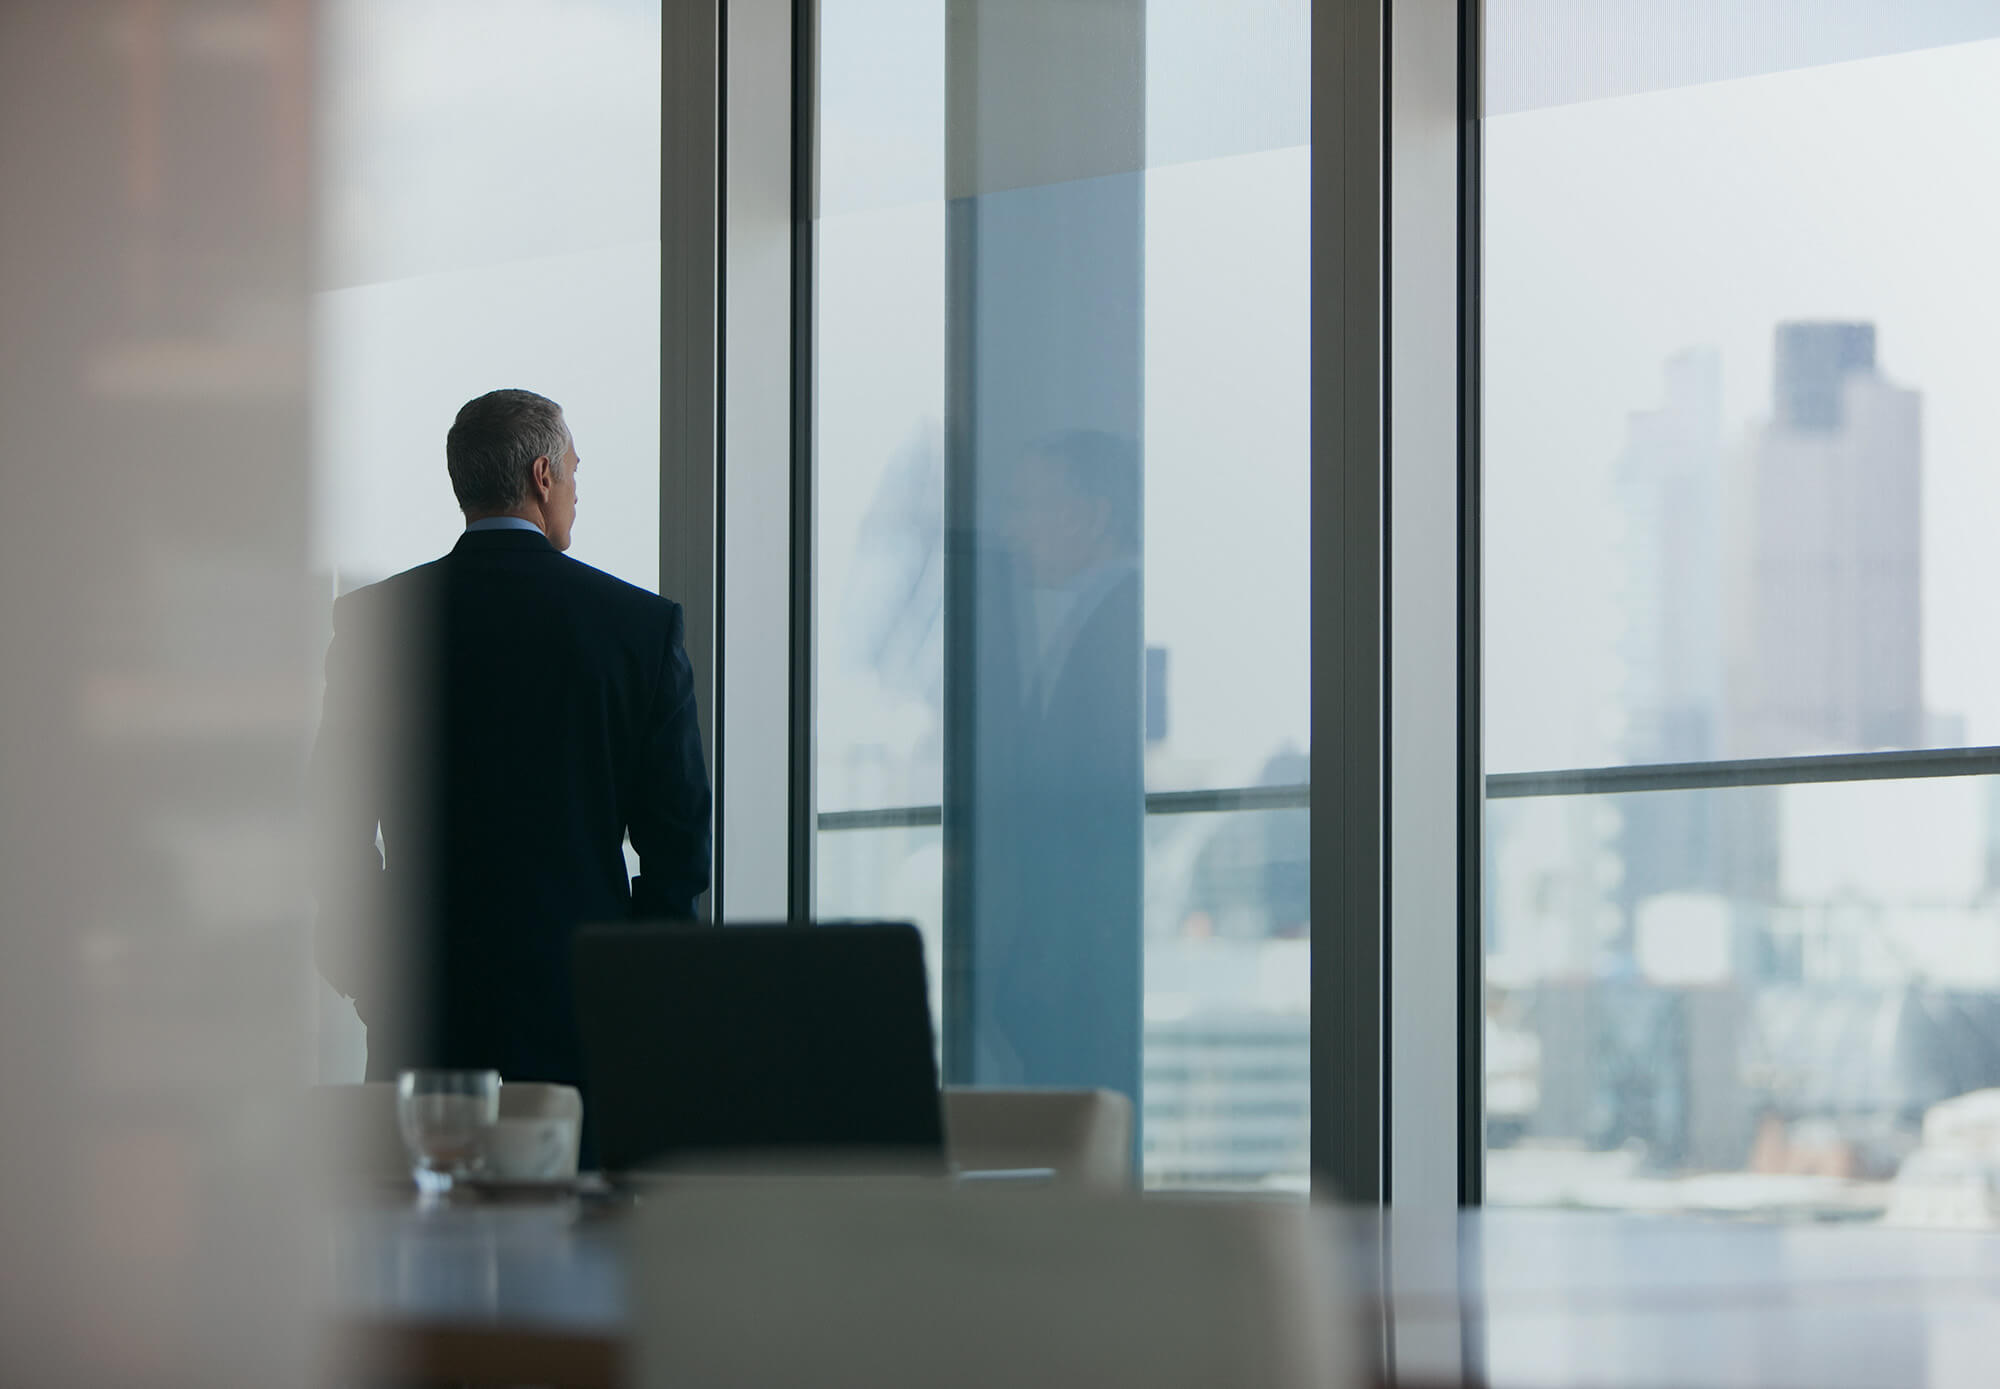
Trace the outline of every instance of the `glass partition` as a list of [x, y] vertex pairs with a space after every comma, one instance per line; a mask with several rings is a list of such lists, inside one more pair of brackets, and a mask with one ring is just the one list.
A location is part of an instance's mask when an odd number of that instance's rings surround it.
[[814, 361], [818, 648], [819, 904], [822, 914], [911, 915], [938, 923], [933, 939], [947, 1076], [959, 1083], [1107, 1086], [1138, 1101], [1145, 1178], [1155, 1184], [1304, 1187], [1307, 1158], [1308, 351], [1309, 7], [1301, 0], [1087, 5], [1005, 0], [827, 0], [819, 6]]

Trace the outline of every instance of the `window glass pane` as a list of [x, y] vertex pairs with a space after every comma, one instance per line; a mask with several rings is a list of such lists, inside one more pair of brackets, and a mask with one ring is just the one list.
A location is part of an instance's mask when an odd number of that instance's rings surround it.
[[[1490, 801], [1485, 1041], [1489, 1200], [1499, 1204], [1556, 1204], [1816, 1218], [1876, 1216], [1921, 1223], [1992, 1223], [2000, 1154], [1990, 1141], [2000, 1089], [2000, 781], [1964, 778]], [[1746, 865], [1728, 887], [1635, 893], [1620, 876], [1626, 844], [1690, 849], [1706, 842]]]
[[435, 558], [451, 547], [462, 524], [444, 466], [444, 434], [464, 401], [500, 386], [530, 388], [563, 404], [581, 462], [573, 556], [650, 589], [658, 575], [660, 22], [657, 0], [342, 0], [328, 7], [323, 43], [322, 242], [314, 307], [316, 562], [348, 588]]
[[1309, 1004], [1308, 811], [1302, 809], [1153, 815], [1147, 824], [1145, 992], [1144, 1173], [1151, 1185], [1256, 1187], [1304, 1193], [1308, 1187], [1310, 1121]]
[[[2000, 114], [2000, 14], [1952, 0], [1884, 7], [1690, 3], [1585, 8], [1541, 0], [1496, 0], [1486, 9], [1482, 325], [1486, 763], [1489, 773], [1988, 745], [2000, 741], [2000, 660], [1986, 634], [2000, 566], [1987, 533], [2000, 504], [2000, 418], [1987, 406], [1999, 362], [1987, 268], [2000, 214], [1984, 132]], [[1986, 847], [1994, 823], [1988, 782], [1972, 778], [1489, 800], [1486, 870], [1488, 1187], [1493, 1200], [1928, 1219], [1904, 1185], [1964, 1165], [1953, 1099], [2000, 1083], [1987, 1013], [2000, 989]]]
[[[1304, 800], [1296, 811], [1148, 817], [1146, 793], [1304, 785], [1308, 750], [1308, 7], [1300, 0], [1078, 5], [1041, 0], [828, 0], [821, 6], [816, 344], [819, 800], [822, 812], [941, 806], [942, 827], [924, 847], [859, 848], [882, 831], [828, 827], [820, 837], [820, 908], [888, 916], [899, 875], [928, 875], [943, 927], [936, 956], [947, 1074], [961, 1083], [1109, 1085], [1138, 1100], [1150, 1181], [1297, 1184], [1305, 1168]], [[1289, 1047], [1282, 1084], [1243, 1058]], [[1293, 859], [1264, 844], [1270, 824], [1301, 836]]]
[[828, 0], [820, 6], [820, 214], [817, 224], [815, 462], [817, 477], [818, 690], [818, 794], [822, 810], [940, 803], [942, 795], [945, 353], [944, 59], [945, 7], [934, 0]]
[[1153, 790], [1304, 782], [1310, 725], [1309, 334], [1309, 148], [1298, 146], [1153, 168], [1145, 185], [1146, 634], [1156, 721], [1149, 733], [1147, 780]]
[[[1252, 1187], [1304, 1193], [1308, 1184], [1309, 1096], [1308, 811], [1300, 809], [1150, 816], [1146, 832], [1143, 1131], [1145, 1177], [1153, 1185]], [[933, 962], [942, 955], [942, 836], [937, 826], [830, 828], [819, 839], [818, 912], [822, 919], [889, 918], [916, 922]], [[942, 1009], [941, 980], [933, 970], [933, 1009]]]
[[1484, 428], [1488, 767], [1496, 771], [1713, 757], [1764, 756], [2000, 741], [2000, 657], [1988, 639], [1988, 598], [2000, 576], [1986, 521], [2000, 509], [2000, 417], [1987, 405], [2000, 358], [1985, 270], [2000, 211], [1992, 180], [1964, 175], [1991, 162], [1985, 139], [2000, 88], [2000, 43], [1974, 43], [1494, 116], [1485, 123]]
[[[315, 295], [311, 299], [313, 367], [313, 564], [334, 594], [376, 581], [449, 552], [463, 527], [445, 465], [445, 434], [463, 403], [498, 387], [529, 388], [562, 404], [579, 456], [572, 556], [649, 589], [658, 581], [660, 29], [658, 0], [334, 0], [320, 7]], [[363, 1033], [352, 1007], [319, 983], [323, 1079], [359, 1079]]]

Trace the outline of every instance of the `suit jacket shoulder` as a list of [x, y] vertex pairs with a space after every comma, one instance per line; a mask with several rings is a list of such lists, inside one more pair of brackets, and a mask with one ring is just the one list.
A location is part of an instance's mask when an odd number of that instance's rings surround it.
[[[654, 640], [668, 640], [681, 635], [682, 605], [559, 552], [539, 549], [514, 553], [513, 562], [546, 567], [546, 579], [569, 600], [588, 610], [594, 620]], [[454, 556], [450, 554], [340, 595], [333, 604], [333, 629], [336, 634], [358, 628], [375, 629], [388, 622], [406, 620], [423, 604], [437, 602], [450, 575]]]
[[389, 619], [391, 614], [404, 613], [420, 596], [431, 597], [442, 577], [446, 560], [440, 558], [357, 588], [335, 598], [332, 607], [332, 626], [336, 636], [364, 627], [373, 627]]
[[682, 615], [680, 604], [566, 555], [556, 554], [556, 560], [563, 580], [588, 599], [602, 605], [607, 611], [633, 622], [662, 626], [665, 631], [672, 631]]

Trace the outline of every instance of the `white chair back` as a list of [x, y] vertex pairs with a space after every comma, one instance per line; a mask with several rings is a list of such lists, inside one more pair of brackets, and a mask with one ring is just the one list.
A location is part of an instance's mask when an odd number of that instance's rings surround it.
[[950, 1158], [959, 1170], [1052, 1169], [1060, 1182], [1107, 1192], [1125, 1191], [1131, 1186], [1133, 1109], [1130, 1099], [1112, 1090], [1006, 1089], [946, 1087], [943, 1097], [945, 1129]]
[[633, 1379], [636, 1387], [812, 1385], [817, 1389], [1094, 1389], [1125, 1384], [1167, 1389], [1340, 1389], [1368, 1383], [1359, 1327], [1336, 1274], [1330, 1214], [1299, 1203], [1113, 1200], [1075, 1191], [1046, 1191], [1032, 1198], [941, 1183], [765, 1179], [671, 1181], [649, 1195], [634, 1230]]

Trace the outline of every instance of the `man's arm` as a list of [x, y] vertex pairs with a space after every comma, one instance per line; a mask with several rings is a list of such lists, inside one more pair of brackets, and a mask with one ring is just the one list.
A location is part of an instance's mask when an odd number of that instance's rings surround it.
[[697, 899], [710, 886], [710, 788], [704, 760], [691, 665], [684, 649], [682, 608], [672, 606], [660, 671], [639, 740], [639, 764], [628, 821], [629, 838], [641, 861], [641, 874], [633, 883], [633, 914], [638, 919], [693, 919]]

